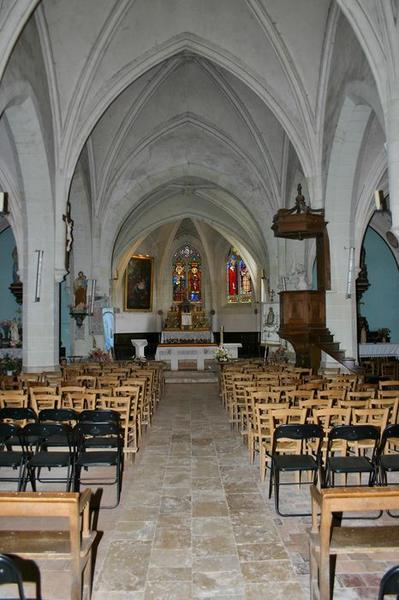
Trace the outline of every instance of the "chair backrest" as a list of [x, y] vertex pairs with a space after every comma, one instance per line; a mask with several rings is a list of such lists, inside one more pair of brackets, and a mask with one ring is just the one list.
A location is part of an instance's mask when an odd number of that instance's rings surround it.
[[79, 423], [87, 422], [90, 423], [101, 423], [114, 422], [119, 423], [120, 419], [119, 413], [112, 410], [107, 410], [98, 409], [94, 410], [88, 410], [82, 411], [79, 415]]
[[15, 422], [19, 423], [29, 421], [37, 422], [37, 416], [34, 410], [30, 408], [20, 408], [6, 407], [1, 409], [0, 410], [0, 421], [3, 420]]
[[399, 390], [399, 380], [389, 380], [381, 381], [380, 379], [379, 384], [379, 389], [382, 390]]
[[364, 424], [368, 424], [373, 425], [379, 428], [381, 433], [386, 427], [388, 422], [389, 412], [389, 408], [382, 409], [374, 408], [370, 408], [366, 409], [352, 409], [352, 425]]
[[31, 404], [36, 413], [39, 413], [40, 410], [47, 408], [57, 408], [61, 406], [61, 395], [53, 394], [43, 394], [45, 395], [37, 394], [39, 395], [33, 394], [31, 400]]
[[395, 565], [388, 570], [383, 576], [380, 583], [379, 590], [378, 600], [383, 600], [385, 595], [399, 595], [399, 565]]
[[10, 393], [4, 392], [0, 397], [0, 408], [10, 407], [19, 408], [24, 408], [28, 406], [28, 396], [25, 394], [21, 394], [15, 395]]
[[381, 441], [379, 449], [379, 453], [381, 454], [384, 452], [386, 444], [389, 440], [394, 439], [397, 441], [399, 440], [399, 424], [392, 424], [385, 428], [383, 432], [381, 437]]
[[91, 422], [87, 421], [79, 422], [76, 427], [75, 430], [78, 435], [80, 442], [80, 448], [84, 447], [85, 443], [85, 438], [96, 438], [113, 437], [117, 438], [122, 448], [122, 437], [119, 422], [110, 420], [105, 422]]
[[347, 400], [339, 401], [338, 403], [338, 407], [343, 409], [347, 408], [352, 409], [364, 409], [368, 408], [369, 404], [369, 400], [367, 399], [363, 399], [365, 400]]
[[369, 400], [374, 398], [375, 396], [375, 390], [374, 390], [368, 389], [370, 390], [360, 391], [348, 391], [347, 394], [346, 400], [350, 401], [351, 400]]
[[300, 402], [306, 400], [310, 400], [314, 398], [315, 392], [314, 390], [295, 390], [286, 392], [286, 397], [287, 401], [289, 401], [292, 406], [299, 406]]
[[339, 389], [341, 390], [333, 389], [329, 389], [327, 390], [318, 390], [317, 393], [317, 397], [321, 399], [330, 398], [334, 401], [332, 402], [337, 402], [345, 399], [347, 391], [346, 389]]
[[326, 433], [331, 429], [329, 428], [339, 425], [349, 425], [350, 422], [351, 410], [350, 408], [343, 409], [341, 408], [322, 408], [320, 409], [314, 409], [313, 414], [314, 422], [322, 426]]
[[65, 422], [70, 424], [73, 422], [77, 423], [78, 417], [78, 413], [72, 409], [66, 408], [61, 408], [59, 409], [44, 409], [40, 411], [39, 416], [39, 422], [49, 421], [60, 422]]
[[388, 423], [392, 423], [392, 424], [396, 423], [397, 419], [399, 404], [399, 398], [395, 397], [388, 398], [378, 398], [371, 400], [369, 405], [371, 409], [376, 408], [380, 408], [378, 409], [384, 408], [388, 409], [389, 413], [388, 418]]
[[25, 426], [22, 431], [22, 437], [24, 438], [26, 446], [33, 446], [32, 441], [35, 440], [37, 448], [49, 441], [52, 437], [59, 436], [65, 437], [67, 444], [72, 448], [73, 442], [72, 428], [69, 425], [51, 422], [41, 422], [39, 423], [30, 423]]
[[276, 428], [274, 434], [274, 439], [276, 443], [280, 439], [304, 440], [311, 439], [317, 439], [321, 440], [324, 434], [323, 430], [319, 425], [315, 424], [289, 424], [285, 425], [281, 425]]
[[372, 425], [341, 425], [332, 428], [329, 433], [329, 441], [338, 440], [343, 440], [351, 442], [365, 440], [373, 440], [378, 441], [380, 436], [379, 428]]
[[14, 560], [9, 556], [4, 555], [0, 555], [0, 585], [7, 584], [14, 584], [18, 587], [19, 600], [25, 600], [25, 596], [23, 586], [23, 581], [22, 576]]
[[20, 428], [16, 425], [10, 423], [0, 422], [0, 447], [10, 438], [16, 436], [20, 430]]

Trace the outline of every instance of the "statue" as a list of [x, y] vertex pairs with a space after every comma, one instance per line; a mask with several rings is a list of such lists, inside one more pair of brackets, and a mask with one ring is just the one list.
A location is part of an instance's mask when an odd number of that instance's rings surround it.
[[87, 279], [83, 272], [84, 271], [79, 271], [77, 279], [75, 278], [73, 287], [74, 291], [74, 310], [84, 310], [87, 306]]
[[13, 320], [12, 319], [10, 326], [10, 344], [12, 347], [16, 347], [20, 341], [20, 338], [17, 321]]

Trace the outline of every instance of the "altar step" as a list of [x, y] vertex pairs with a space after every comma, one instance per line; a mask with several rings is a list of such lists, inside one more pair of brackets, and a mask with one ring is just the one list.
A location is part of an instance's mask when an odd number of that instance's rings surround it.
[[209, 369], [209, 370], [200, 371], [194, 370], [184, 370], [173, 371], [165, 370], [165, 383], [218, 383], [218, 373]]

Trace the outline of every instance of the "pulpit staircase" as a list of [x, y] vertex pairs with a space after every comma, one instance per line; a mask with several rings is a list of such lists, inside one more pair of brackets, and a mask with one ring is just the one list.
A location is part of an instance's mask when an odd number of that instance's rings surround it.
[[295, 206], [291, 209], [280, 209], [274, 217], [272, 228], [276, 237], [299, 240], [311, 238], [316, 238], [317, 280], [317, 290], [303, 290], [285, 291], [280, 293], [280, 321], [279, 336], [289, 341], [294, 347], [298, 366], [311, 367], [317, 372], [320, 365], [321, 351], [326, 353], [347, 369], [356, 372], [360, 370], [353, 358], [346, 357], [345, 351], [340, 348], [339, 342], [335, 341], [333, 335], [326, 325], [326, 290], [330, 288], [330, 263], [328, 234], [323, 210], [313, 210], [307, 205], [298, 184], [298, 194], [296, 198]]

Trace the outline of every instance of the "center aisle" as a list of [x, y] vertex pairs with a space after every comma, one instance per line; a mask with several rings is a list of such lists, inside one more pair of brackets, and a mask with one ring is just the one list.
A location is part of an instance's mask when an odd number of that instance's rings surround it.
[[[136, 458], [135, 464], [125, 469], [124, 486], [121, 503], [117, 509], [101, 511], [98, 529], [104, 531], [96, 561], [93, 600], [186, 600], [195, 599], [242, 600], [295, 598], [301, 600], [308, 598], [308, 575], [295, 573], [306, 573], [300, 551], [304, 549], [303, 525], [298, 528], [298, 543], [289, 556], [281, 537], [285, 530], [266, 497], [266, 485], [258, 484], [258, 469], [249, 465], [246, 450], [239, 435], [231, 431], [226, 414], [219, 403], [217, 384], [167, 384], [167, 394], [159, 406], [152, 426], [145, 436], [145, 443]], [[290, 532], [295, 539], [295, 519], [288, 519]]]

